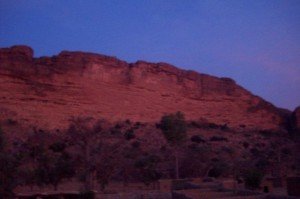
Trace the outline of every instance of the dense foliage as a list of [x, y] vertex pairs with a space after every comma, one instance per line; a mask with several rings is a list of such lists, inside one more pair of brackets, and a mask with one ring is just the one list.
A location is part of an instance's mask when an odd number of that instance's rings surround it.
[[168, 142], [169, 142], [176, 145], [185, 140], [186, 136], [187, 126], [183, 113], [179, 112], [176, 112], [178, 113], [166, 115], [162, 117], [160, 123], [160, 127], [162, 130], [164, 135]]
[[[0, 128], [0, 198], [12, 198], [14, 189], [17, 185], [21, 185], [60, 188], [61, 183], [70, 179], [80, 181], [84, 187], [83, 192], [88, 194], [92, 190], [104, 191], [111, 181], [122, 181], [126, 186], [128, 182], [143, 182], [146, 186], [153, 185], [161, 178], [189, 178], [210, 176], [215, 178], [233, 176], [237, 179], [243, 179], [248, 188], [254, 189], [258, 188], [264, 176], [276, 164], [280, 166], [283, 162], [297, 171], [299, 165], [295, 160], [295, 150], [290, 146], [283, 143], [291, 142], [286, 138], [273, 136], [267, 139], [258, 133], [249, 132], [236, 136], [236, 132], [225, 131], [220, 128], [207, 129], [195, 122], [187, 127], [183, 113], [179, 112], [163, 116], [158, 125], [127, 121], [120, 121], [113, 124], [103, 120], [96, 120], [89, 118], [74, 118], [71, 122], [69, 128], [62, 132], [51, 132], [35, 128], [26, 133], [26, 137], [19, 138], [15, 137], [9, 139], [9, 133], [3, 132]], [[233, 142], [233, 138], [239, 138]]]

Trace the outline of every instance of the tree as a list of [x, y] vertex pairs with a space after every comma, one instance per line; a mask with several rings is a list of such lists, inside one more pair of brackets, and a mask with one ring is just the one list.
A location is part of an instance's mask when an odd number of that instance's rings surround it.
[[148, 186], [151, 183], [155, 182], [160, 179], [162, 175], [157, 169], [157, 165], [160, 161], [160, 159], [158, 156], [154, 155], [148, 155], [138, 159], [135, 163], [135, 167], [139, 169], [139, 176], [142, 182], [143, 180], [144, 184]]
[[53, 185], [53, 186], [56, 191], [58, 185], [62, 180], [63, 179], [72, 177], [74, 174], [74, 170], [73, 163], [69, 154], [64, 151], [52, 151], [48, 149], [39, 159], [38, 164], [36, 171], [36, 177], [39, 183], [41, 184], [45, 184], [45, 185], [49, 184]]
[[95, 156], [93, 151], [98, 142], [100, 138], [99, 135], [101, 130], [101, 126], [97, 126], [92, 124], [90, 118], [74, 118], [67, 132], [68, 136], [68, 143], [74, 148], [73, 155], [76, 159], [77, 164], [76, 165], [79, 176], [79, 180], [83, 181], [85, 191], [89, 191], [92, 190], [93, 186], [92, 178], [95, 171]]
[[160, 123], [160, 127], [166, 139], [170, 145], [174, 148], [175, 152], [175, 159], [176, 177], [178, 180], [179, 176], [179, 147], [183, 144], [186, 139], [186, 131], [187, 127], [185, 119], [183, 113], [179, 112], [176, 112], [178, 113], [166, 115], [162, 117]]
[[74, 174], [74, 168], [71, 159], [70, 155], [67, 153], [65, 144], [63, 138], [42, 130], [34, 130], [33, 134], [30, 135], [25, 142], [23, 142], [19, 149], [22, 158], [22, 164], [20, 170], [20, 175], [23, 181], [23, 183], [31, 186], [35, 184], [42, 186], [52, 184], [56, 191], [58, 185], [62, 179], [72, 177]]
[[77, 171], [80, 180], [83, 181], [85, 191], [91, 191], [94, 187], [94, 180], [97, 179], [101, 186], [102, 191], [108, 183], [109, 180], [115, 169], [119, 151], [122, 145], [120, 142], [112, 143], [114, 141], [107, 142], [106, 138], [110, 136], [109, 125], [104, 121], [94, 121], [88, 118], [75, 118], [72, 122], [68, 130], [69, 143], [73, 148], [73, 155], [76, 159]]
[[244, 178], [246, 187], [251, 189], [255, 189], [259, 188], [259, 187], [264, 176], [263, 172], [260, 170], [256, 168], [250, 168], [252, 169], [248, 169], [244, 174]]
[[201, 145], [193, 143], [186, 148], [184, 157], [182, 160], [181, 166], [180, 167], [180, 171], [181, 177], [185, 178], [194, 177], [201, 177], [205, 175], [208, 171], [205, 170], [208, 169], [210, 159], [212, 151], [211, 147], [208, 145], [201, 144]]
[[7, 148], [6, 146], [7, 140], [6, 142], [5, 136], [0, 126], [0, 198], [14, 198], [13, 195], [13, 190], [17, 184], [16, 178], [17, 176], [18, 161], [16, 159]]
[[217, 178], [224, 174], [225, 172], [229, 171], [229, 166], [226, 162], [222, 161], [218, 161], [214, 163], [212, 168], [209, 170], [208, 175], [209, 177], [213, 177]]
[[100, 143], [101, 147], [97, 150], [96, 171], [96, 177], [97, 181], [100, 185], [101, 190], [103, 191], [108, 184], [112, 176], [116, 171], [120, 163], [120, 150], [122, 150], [122, 143], [119, 142], [114, 144], [109, 145], [106, 143]]

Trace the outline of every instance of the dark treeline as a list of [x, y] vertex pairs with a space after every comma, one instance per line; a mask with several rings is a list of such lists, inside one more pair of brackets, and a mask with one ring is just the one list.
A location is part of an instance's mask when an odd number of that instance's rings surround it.
[[[216, 128], [225, 136], [211, 136], [209, 140], [200, 135], [188, 135], [189, 129], [200, 131], [203, 125], [192, 122], [186, 122], [182, 113], [178, 112], [173, 114], [163, 116], [160, 122], [150, 128], [146, 124], [138, 122], [133, 123], [128, 120], [122, 122], [110, 123], [104, 120], [95, 120], [88, 118], [74, 118], [67, 130], [52, 132], [40, 129], [34, 129], [24, 138], [8, 140], [4, 131], [0, 130], [0, 198], [12, 198], [14, 188], [19, 185], [25, 185], [30, 187], [37, 186], [41, 187], [51, 185], [55, 191], [62, 181], [70, 179], [76, 179], [81, 182], [85, 191], [94, 190], [103, 190], [112, 181], [118, 181], [126, 184], [130, 182], [142, 182], [149, 185], [162, 178], [216, 177], [229, 176], [238, 180], [243, 180], [249, 188], [257, 188], [264, 175], [267, 174], [274, 162], [279, 163], [293, 158], [292, 151], [278, 142], [271, 143], [272, 147], [246, 142], [251, 135], [245, 134], [245, 141], [241, 142], [239, 148], [230, 146], [230, 139], [226, 136], [230, 130], [226, 127]], [[140, 137], [139, 133], [148, 127], [154, 134], [146, 134], [146, 138], [150, 140], [156, 135], [162, 137], [162, 142], [155, 144], [151, 141], [147, 144]], [[218, 150], [212, 146], [218, 142], [222, 147]], [[215, 125], [210, 128], [216, 132]], [[207, 131], [209, 126], [205, 125]]]

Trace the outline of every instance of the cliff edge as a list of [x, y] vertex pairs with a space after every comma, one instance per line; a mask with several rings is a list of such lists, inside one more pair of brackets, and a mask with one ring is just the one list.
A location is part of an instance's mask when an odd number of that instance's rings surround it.
[[0, 119], [12, 119], [24, 123], [51, 128], [62, 127], [67, 125], [71, 117], [82, 116], [89, 116], [97, 118], [105, 118], [112, 121], [128, 119], [133, 121], [152, 122], [158, 121], [163, 114], [179, 111], [183, 112], [188, 120], [197, 120], [204, 119], [215, 124], [226, 124], [230, 127], [239, 127], [261, 129], [276, 129], [281, 128], [284, 118], [278, 113], [278, 109], [270, 103], [255, 95], [238, 85], [232, 79], [216, 77], [191, 71], [183, 70], [166, 63], [151, 63], [140, 61], [129, 63], [116, 58], [92, 53], [64, 51], [55, 56], [34, 58], [32, 48], [25, 46], [15, 46], [0, 49]]

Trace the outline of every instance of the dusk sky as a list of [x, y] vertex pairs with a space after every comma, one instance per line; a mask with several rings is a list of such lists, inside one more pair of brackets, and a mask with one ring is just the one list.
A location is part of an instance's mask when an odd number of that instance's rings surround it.
[[254, 94], [260, 96], [278, 106], [292, 110], [300, 104], [300, 0], [271, 0], [267, 1], [259, 0], [228, 0], [224, 1], [204, 0], [0, 0], [0, 48], [20, 44], [30, 45], [35, 50], [35, 57], [58, 54], [62, 50], [77, 50], [94, 52], [114, 56], [129, 62], [144, 60], [152, 62], [166, 62], [185, 69], [192, 70], [221, 77], [229, 77]]

